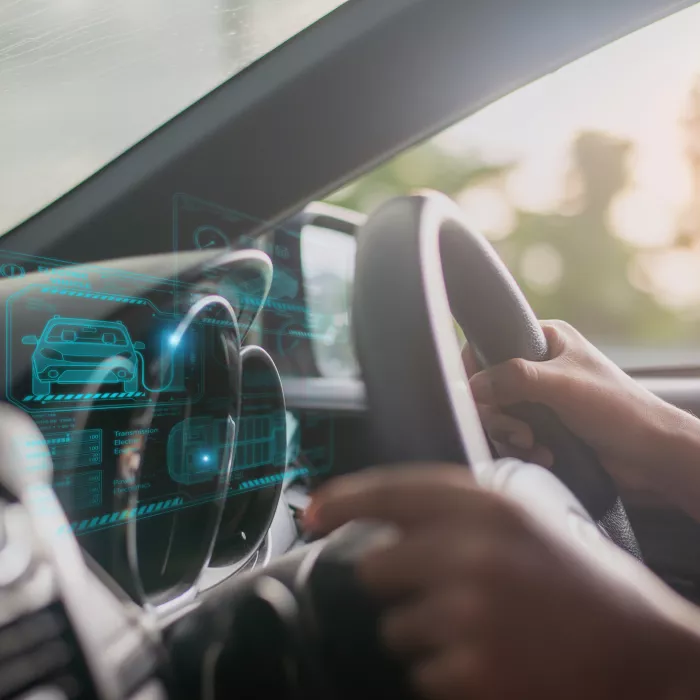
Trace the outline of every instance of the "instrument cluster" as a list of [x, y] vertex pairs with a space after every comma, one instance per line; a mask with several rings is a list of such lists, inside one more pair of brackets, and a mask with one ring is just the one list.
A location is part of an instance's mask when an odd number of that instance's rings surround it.
[[137, 259], [90, 265], [71, 265], [0, 251], [0, 263], [7, 274], [0, 287], [4, 302], [5, 399], [32, 417], [43, 437], [24, 446], [27, 469], [49, 449], [53, 463], [53, 486], [82, 548], [138, 603], [158, 606], [195, 590], [202, 571], [212, 560], [218, 565], [242, 565], [258, 550], [276, 511], [287, 464], [287, 418], [280, 378], [272, 358], [261, 348], [242, 342], [265, 301], [272, 278], [272, 263], [262, 251], [209, 251], [190, 252], [148, 261]]

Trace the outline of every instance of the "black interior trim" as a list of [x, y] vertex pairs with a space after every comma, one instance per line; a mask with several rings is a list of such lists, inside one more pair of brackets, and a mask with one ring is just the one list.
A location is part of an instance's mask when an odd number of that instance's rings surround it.
[[[286, 378], [284, 381], [285, 395], [291, 408], [339, 410], [355, 413], [361, 413], [367, 410], [366, 392], [363, 381], [359, 379], [298, 379]], [[670, 378], [657, 376], [638, 378], [639, 383], [650, 391], [666, 401], [695, 414], [700, 414], [700, 380], [695, 377], [678, 377]]]

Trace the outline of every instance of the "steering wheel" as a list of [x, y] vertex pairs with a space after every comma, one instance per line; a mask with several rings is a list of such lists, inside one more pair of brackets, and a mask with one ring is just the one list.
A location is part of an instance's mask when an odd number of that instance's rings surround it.
[[[444, 195], [433, 193], [392, 199], [379, 208], [369, 219], [359, 234], [353, 314], [357, 350], [367, 389], [370, 408], [387, 461], [446, 461], [470, 464], [478, 480], [481, 467], [491, 461], [475, 406], [467, 385], [452, 319], [461, 326], [481, 365], [486, 367], [513, 358], [544, 362], [548, 355], [547, 342], [535, 315], [509, 271], [485, 238], [467, 226], [457, 205]], [[638, 543], [614, 484], [592, 450], [574, 434], [545, 405], [525, 404], [513, 408], [513, 413], [530, 423], [538, 441], [551, 447], [554, 457], [553, 473], [570, 489], [613, 542], [640, 559]]]
[[[479, 485], [517, 499], [543, 526], [569, 534], [591, 566], [615, 567], [624, 577], [637, 577], [641, 568], [604, 537], [591, 515], [615, 544], [638, 556], [636, 540], [612, 482], [592, 452], [541, 405], [518, 406], [518, 415], [532, 422], [537, 438], [554, 448], [555, 473], [517, 460], [493, 460], [468, 384], [453, 323], [454, 314], [484, 366], [515, 357], [546, 361], [547, 344], [535, 317], [520, 290], [489, 244], [465, 225], [458, 207], [441, 195], [394, 198], [372, 215], [359, 233], [353, 315], [356, 344], [368, 394], [370, 414], [386, 463], [447, 461], [468, 464]], [[355, 565], [362, 553], [387, 534], [385, 526], [352, 522], [323, 539], [294, 549], [268, 565], [231, 578], [158, 620], [161, 635], [151, 634], [153, 624], [135, 625], [137, 613], [111, 594], [85, 566], [71, 529], [50, 486], [50, 456], [36, 424], [20, 410], [4, 406], [0, 440], [2, 508], [14, 508], [21, 531], [38, 539], [23, 540], [17, 552], [46, 551], [44, 573], [55, 567], [49, 596], [61, 591], [61, 605], [50, 599], [53, 609], [67, 604], [83, 650], [104, 647], [108, 663], [100, 665], [93, 653], [94, 679], [113, 680], [118, 693], [128, 696], [167, 659], [159, 675], [185, 697], [260, 697], [351, 700], [367, 695], [399, 700], [413, 698], [404, 666], [386, 652], [376, 633], [382, 605], [368, 595], [355, 577]], [[84, 603], [89, 611], [105, 611], [97, 626], [75, 612]], [[28, 444], [42, 446], [31, 450], [31, 468], [26, 469]]]
[[[516, 460], [493, 461], [466, 378], [453, 321], [454, 315], [484, 366], [517, 357], [538, 361], [547, 359], [547, 343], [534, 314], [509, 272], [486, 240], [467, 227], [457, 206], [441, 194], [394, 198], [378, 209], [359, 232], [353, 318], [356, 346], [367, 389], [371, 418], [386, 462], [444, 461], [468, 464], [479, 484], [514, 496], [553, 528], [569, 528], [572, 536], [619, 555], [592, 522], [596, 519], [609, 539], [639, 558], [637, 543], [613, 483], [590, 448], [574, 436], [553, 413], [538, 405], [520, 405], [516, 413], [532, 424], [537, 438], [552, 447], [555, 458], [554, 473]], [[200, 635], [211, 641], [212, 630], [220, 629], [219, 660], [212, 682], [213, 696], [227, 696], [231, 689], [266, 680], [263, 696], [352, 699], [368, 694], [401, 700], [413, 698], [403, 667], [388, 655], [376, 637], [380, 605], [366, 594], [354, 576], [355, 561], [384, 531], [366, 523], [351, 523], [326, 538], [289, 553], [253, 575], [224, 584], [200, 607], [195, 622], [185, 619], [184, 646], [171, 645], [179, 669], [199, 659], [191, 642]]]

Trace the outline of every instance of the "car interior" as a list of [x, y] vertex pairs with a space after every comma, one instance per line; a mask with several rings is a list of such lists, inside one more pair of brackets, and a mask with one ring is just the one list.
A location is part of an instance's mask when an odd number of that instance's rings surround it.
[[[496, 454], [482, 428], [459, 354], [465, 337], [484, 367], [515, 358], [547, 359], [538, 298], [510, 265], [509, 250], [469, 225], [469, 209], [442, 193], [409, 184], [394, 191], [377, 185], [378, 174], [460, 121], [586, 55], [690, 10], [692, 0], [488, 0], [346, 0], [276, 45], [58, 196], [9, 223], [0, 243], [0, 287], [4, 366], [0, 429], [0, 698], [352, 698], [381, 691], [384, 697], [413, 698], [403, 666], [384, 651], [375, 630], [379, 609], [355, 581], [352, 562], [382, 533], [376, 524], [354, 523], [318, 540], [305, 533], [300, 520], [313, 489], [331, 478], [381, 463], [453, 461], [472, 471], [480, 484], [515, 498], [543, 522], [614, 561], [636, 558], [690, 602], [700, 602], [700, 525], [676, 509], [633, 494], [622, 499], [593, 451], [541, 405], [523, 405], [517, 410], [554, 451], [557, 474]], [[689, 360], [620, 365], [648, 389], [685, 410], [700, 413], [699, 355]], [[357, 182], [370, 189], [372, 207], [356, 205]]]

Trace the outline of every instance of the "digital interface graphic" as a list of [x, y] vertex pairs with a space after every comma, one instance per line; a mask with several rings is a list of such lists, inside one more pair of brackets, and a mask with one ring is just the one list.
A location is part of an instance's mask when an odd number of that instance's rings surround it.
[[[125, 407], [152, 402], [154, 393], [168, 392], [171, 402], [202, 392], [202, 359], [198, 349], [197, 328], [174, 347], [172, 338], [180, 318], [172, 308], [173, 290], [165, 285], [155, 300], [127, 295], [129, 286], [141, 288], [144, 280], [111, 271], [76, 272], [67, 267], [41, 283], [24, 286], [8, 298], [5, 305], [6, 392], [8, 401], [33, 414], [60, 411]], [[146, 377], [148, 365], [163, 357], [169, 357], [161, 377]], [[30, 370], [32, 382], [21, 387], [12, 379]], [[143, 337], [134, 337], [134, 328], [138, 328]]]
[[[20, 281], [4, 304], [5, 399], [29, 414], [40, 428], [54, 467], [54, 489], [68, 515], [73, 532], [82, 536], [96, 535], [132, 521], [166, 518], [221, 497], [235, 503], [249, 493], [278, 486], [286, 480], [329, 473], [333, 465], [333, 424], [326, 415], [305, 414], [305, 425], [312, 425], [304, 445], [299, 441], [300, 422], [295, 414], [280, 409], [278, 397], [266, 389], [267, 376], [260, 380], [248, 373], [238, 396], [227, 380], [229, 358], [220, 334], [236, 325], [225, 314], [205, 313], [180, 334], [177, 330], [189, 308], [202, 293], [180, 279], [177, 268], [172, 279], [160, 279], [107, 266], [83, 265], [0, 250], [0, 277]], [[308, 306], [301, 271], [299, 231], [280, 229], [253, 239], [246, 234], [258, 222], [225, 208], [182, 193], [173, 197], [173, 251], [262, 249], [272, 259], [274, 270], [269, 295], [264, 299], [264, 282], [259, 275], [240, 272], [212, 278], [213, 290], [231, 303], [241, 327], [247, 328], [262, 304], [262, 311], [248, 338], [269, 351], [283, 376], [315, 375], [310, 345], [312, 341], [334, 342], [333, 329], [339, 324], [332, 309]], [[134, 426], [132, 417], [142, 411], [151, 411], [147, 426]], [[225, 493], [216, 487], [230, 465], [230, 483]], [[32, 464], [37, 445], [27, 445], [28, 464]], [[235, 415], [239, 400], [243, 413]]]
[[100, 465], [102, 461], [102, 430], [98, 429], [88, 430], [69, 431], [54, 433], [48, 433], [44, 435], [46, 444], [49, 450], [55, 471], [79, 467]]
[[145, 345], [141, 341], [132, 342], [124, 323], [66, 318], [57, 315], [46, 323], [40, 336], [30, 335], [22, 337], [22, 344], [37, 346], [32, 355], [32, 392], [38, 397], [47, 397], [52, 394], [52, 387], [59, 385], [58, 391], [66, 391], [66, 385], [84, 385], [92, 383], [95, 373], [102, 372], [101, 381], [121, 386], [122, 392], [134, 395], [139, 389], [138, 357], [135, 351], [144, 349]]
[[232, 290], [223, 279], [217, 291], [227, 298], [234, 296], [240, 319], [247, 319], [262, 303], [266, 318], [261, 345], [275, 353], [275, 359], [290, 360], [284, 374], [296, 374], [294, 366], [300, 340], [307, 342], [318, 335], [320, 328], [323, 333], [331, 320], [328, 314], [310, 313], [305, 303], [300, 268], [300, 230], [289, 227], [275, 229], [273, 233], [254, 238], [247, 236], [244, 232], [257, 227], [262, 223], [240, 213], [186, 194], [180, 193], [173, 197], [173, 251], [197, 248], [219, 248], [233, 250], [252, 248], [265, 252], [273, 262], [273, 275], [268, 295], [264, 299], [259, 277], [236, 281]]
[[188, 418], [178, 423], [171, 429], [168, 437], [167, 454], [168, 473], [173, 481], [183, 484], [190, 484], [211, 481], [220, 471], [225, 462], [227, 451], [234, 450], [234, 440], [235, 426], [232, 421], [220, 418], [216, 420], [210, 416], [200, 416], [195, 418]]

